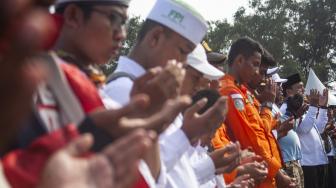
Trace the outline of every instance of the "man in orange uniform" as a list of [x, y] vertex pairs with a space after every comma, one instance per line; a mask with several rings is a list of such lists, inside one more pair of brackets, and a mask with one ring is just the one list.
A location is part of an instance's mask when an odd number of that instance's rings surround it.
[[229, 68], [229, 73], [224, 76], [222, 80], [222, 87], [220, 91], [223, 96], [228, 96], [229, 111], [225, 122], [228, 137], [233, 141], [237, 140], [240, 142], [243, 149], [251, 147], [256, 154], [262, 156], [267, 163], [268, 167], [268, 174], [266, 179], [257, 186], [266, 188], [275, 187], [275, 179], [278, 187], [295, 187], [295, 185], [287, 175], [286, 175], [280, 170], [281, 166], [280, 154], [276, 146], [276, 142], [270, 131], [266, 130], [263, 124], [263, 119], [268, 118], [270, 123], [272, 120], [271, 109], [272, 105], [270, 101], [262, 104], [260, 111], [256, 107], [250, 91], [247, 89], [246, 84], [249, 83], [255, 74], [259, 74], [259, 69], [263, 52], [262, 48], [259, 43], [249, 38], [240, 38], [231, 47], [228, 58]]

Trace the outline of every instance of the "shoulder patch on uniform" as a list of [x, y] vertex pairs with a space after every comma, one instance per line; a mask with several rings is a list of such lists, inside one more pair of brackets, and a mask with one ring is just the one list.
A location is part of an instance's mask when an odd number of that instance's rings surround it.
[[235, 108], [240, 111], [244, 110], [244, 102], [242, 98], [234, 98], [233, 101]]
[[231, 94], [231, 98], [234, 99], [243, 99], [243, 96], [240, 94]]

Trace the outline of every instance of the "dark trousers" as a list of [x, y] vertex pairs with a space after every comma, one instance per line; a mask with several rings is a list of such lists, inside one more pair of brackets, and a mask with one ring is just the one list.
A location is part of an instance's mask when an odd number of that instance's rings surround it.
[[304, 177], [304, 187], [307, 188], [329, 188], [328, 183], [328, 165], [320, 165], [316, 166], [302, 166]]
[[335, 188], [336, 186], [336, 159], [334, 157], [328, 156], [329, 161], [328, 170], [329, 173], [328, 178], [329, 179], [328, 183], [328, 187], [333, 188]]

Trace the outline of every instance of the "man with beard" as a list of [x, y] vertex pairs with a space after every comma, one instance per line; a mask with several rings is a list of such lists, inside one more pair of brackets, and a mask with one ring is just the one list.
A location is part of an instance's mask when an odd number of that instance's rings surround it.
[[[296, 119], [298, 117], [299, 123], [294, 133], [296, 133], [292, 139], [295, 144], [287, 148], [292, 154], [289, 160], [292, 161], [291, 169], [296, 169], [299, 173], [299, 164], [297, 160], [301, 158], [300, 163], [302, 167], [304, 179], [304, 187], [308, 188], [327, 187], [327, 180], [328, 160], [320, 134], [319, 127], [325, 127], [328, 118], [320, 118], [323, 117], [327, 117], [327, 110], [325, 109], [328, 102], [328, 97], [325, 91], [322, 96], [315, 90], [311, 90], [309, 97], [308, 95], [309, 104], [304, 104], [296, 113]], [[283, 90], [286, 100], [290, 97], [299, 94], [304, 98], [304, 86], [298, 73], [292, 75], [287, 78], [287, 82], [283, 84]], [[280, 109], [283, 115], [285, 114], [288, 107], [287, 102], [285, 102]], [[317, 121], [317, 119], [326, 119], [326, 121]], [[301, 152], [297, 150], [301, 148]]]

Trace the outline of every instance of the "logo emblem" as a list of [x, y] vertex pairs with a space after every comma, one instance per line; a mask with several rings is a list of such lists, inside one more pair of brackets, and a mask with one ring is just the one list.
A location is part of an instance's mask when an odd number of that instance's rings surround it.
[[235, 100], [233, 101], [235, 106], [237, 110], [241, 111], [244, 110], [244, 103], [242, 99], [238, 98], [237, 99], [233, 99]]
[[174, 10], [171, 10], [169, 14], [168, 13], [168, 18], [174, 22], [177, 23], [181, 24], [184, 19], [184, 16], [180, 13]]

